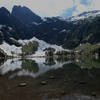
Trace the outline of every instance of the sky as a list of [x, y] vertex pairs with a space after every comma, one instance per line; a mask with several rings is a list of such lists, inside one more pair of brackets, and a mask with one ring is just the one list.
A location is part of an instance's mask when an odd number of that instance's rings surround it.
[[2, 6], [7, 8], [10, 12], [11, 11], [13, 6], [15, 5], [19, 5], [26, 6], [29, 8], [35, 13], [41, 16], [42, 17], [53, 17], [60, 16], [67, 17], [74, 16], [81, 13], [85, 11], [98, 10], [100, 10], [100, 0], [0, 0], [0, 7], [2, 7]]

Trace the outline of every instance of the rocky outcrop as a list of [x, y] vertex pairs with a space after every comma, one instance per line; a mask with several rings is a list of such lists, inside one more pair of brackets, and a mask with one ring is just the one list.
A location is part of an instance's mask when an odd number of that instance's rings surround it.
[[7, 54], [1, 49], [0, 50], [0, 59], [4, 59], [7, 58]]

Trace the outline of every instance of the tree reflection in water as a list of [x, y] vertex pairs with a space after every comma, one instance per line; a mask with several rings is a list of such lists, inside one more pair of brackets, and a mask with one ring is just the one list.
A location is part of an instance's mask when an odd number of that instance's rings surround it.
[[22, 63], [22, 68], [28, 70], [28, 71], [33, 73], [37, 73], [39, 70], [38, 64], [33, 60], [23, 60]]
[[45, 63], [43, 64], [51, 66], [56, 64], [56, 63], [53, 57], [49, 57], [51, 58], [47, 58], [45, 59]]

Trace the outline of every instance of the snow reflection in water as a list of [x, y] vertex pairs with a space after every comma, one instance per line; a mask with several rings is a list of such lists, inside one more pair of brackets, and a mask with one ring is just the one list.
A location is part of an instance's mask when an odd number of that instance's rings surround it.
[[81, 95], [77, 94], [79, 95], [74, 94], [76, 95], [69, 95], [59, 99], [60, 98], [51, 98], [49, 99], [45, 97], [43, 100], [100, 100], [100, 97], [87, 96], [83, 95]]
[[62, 62], [58, 62], [58, 61], [53, 59], [53, 58], [48, 59], [42, 58], [34, 58], [30, 59], [23, 60], [19, 59], [15, 59], [11, 60], [13, 59], [8, 59], [2, 66], [1, 64], [0, 70], [0, 74], [3, 75], [7, 74], [8, 72], [12, 72], [12, 75], [11, 73], [10, 78], [12, 78], [16, 76], [30, 76], [34, 78], [45, 73], [50, 70], [54, 70], [60, 68], [62, 68], [64, 64], [68, 64], [72, 62], [70, 61]]

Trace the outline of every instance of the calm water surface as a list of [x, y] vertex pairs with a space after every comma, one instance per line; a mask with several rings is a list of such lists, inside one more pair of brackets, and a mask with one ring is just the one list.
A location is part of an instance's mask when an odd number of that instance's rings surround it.
[[9, 59], [6, 61], [5, 62], [1, 61], [0, 66], [0, 100], [100, 100], [100, 60], [93, 60], [87, 59], [83, 60], [81, 59], [70, 60], [62, 58], [57, 59], [49, 58], [33, 58], [31, 59], [22, 60], [20, 59]]

